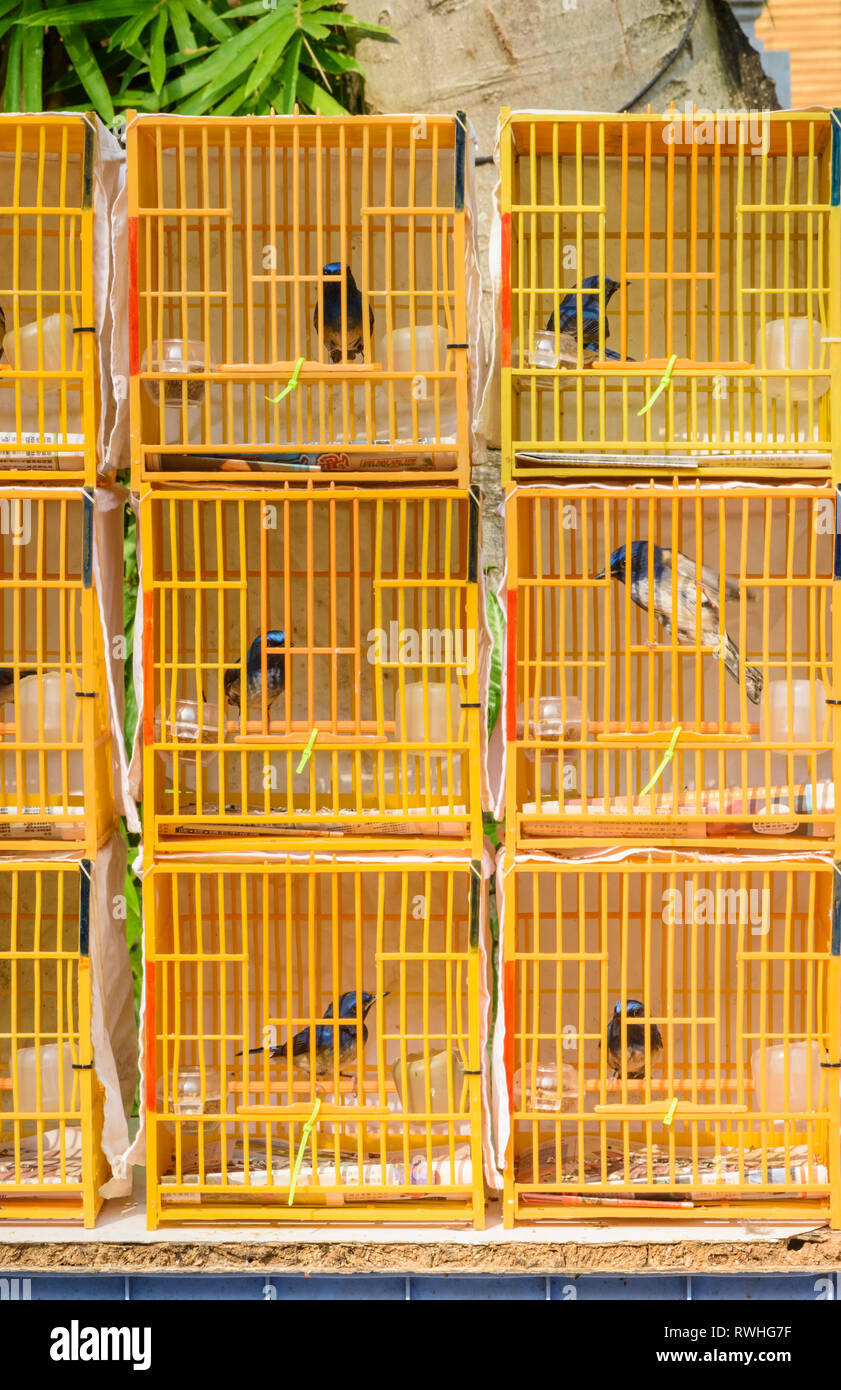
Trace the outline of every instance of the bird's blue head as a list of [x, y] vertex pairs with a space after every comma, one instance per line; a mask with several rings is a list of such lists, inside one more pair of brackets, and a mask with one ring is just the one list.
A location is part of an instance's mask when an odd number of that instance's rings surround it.
[[[357, 997], [361, 1001], [361, 1016], [363, 1020], [378, 996], [363, 990], [358, 995], [356, 990], [344, 992], [339, 999], [338, 1014], [340, 1018], [349, 1019], [357, 1019], [359, 1015]], [[331, 1002], [323, 1017], [333, 1017], [333, 1007]]]
[[582, 282], [582, 288], [589, 290], [597, 290], [602, 283], [604, 290], [604, 305], [608, 302], [613, 295], [620, 287], [620, 283], [607, 276], [603, 277], [597, 275], [593, 275], [585, 278]]
[[[609, 571], [612, 578], [617, 578], [624, 582], [625, 574], [625, 569], [626, 551], [624, 546], [620, 546], [611, 553]], [[602, 580], [607, 576], [604, 569], [594, 576], [594, 580]]]
[[[341, 276], [342, 270], [342, 266], [341, 262], [332, 262], [324, 265], [323, 268], [323, 275], [326, 277], [337, 277]], [[347, 269], [349, 274], [349, 266]]]
[[[647, 541], [633, 541], [630, 548], [632, 575], [637, 575], [646, 571], [648, 562], [647, 555]], [[620, 546], [611, 553], [609, 570], [611, 577], [625, 582], [626, 576], [627, 550], [625, 546]], [[606, 578], [604, 570], [593, 577], [597, 580]], [[655, 560], [658, 554], [655, 547]]]
[[[258, 633], [252, 641], [247, 654], [247, 661], [250, 667], [260, 664], [262, 653], [262, 634]], [[266, 634], [266, 647], [267, 651], [275, 650], [283, 647], [285, 640], [285, 632], [281, 630], [269, 630]]]
[[[638, 1017], [644, 1015], [645, 1010], [642, 1002], [630, 998], [627, 1002], [626, 1013], [628, 1017]], [[622, 1003], [620, 999], [615, 1005], [614, 1012], [615, 1016], [620, 1016], [622, 1012]]]

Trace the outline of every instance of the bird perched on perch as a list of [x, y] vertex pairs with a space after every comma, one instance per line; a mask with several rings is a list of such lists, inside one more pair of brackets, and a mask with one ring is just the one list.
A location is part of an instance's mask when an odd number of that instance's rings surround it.
[[[324, 322], [322, 338], [331, 362], [335, 364], [343, 361], [342, 340], [342, 268], [341, 262], [332, 262], [323, 266], [323, 275], [327, 278], [323, 290]], [[347, 265], [344, 269], [346, 285], [346, 316], [345, 323], [348, 360], [364, 359], [363, 298], [350, 269]], [[320, 328], [319, 307], [317, 302], [313, 314], [313, 323], [317, 334]], [[374, 314], [369, 305], [369, 327], [372, 335], [374, 326]]]
[[[646, 1028], [644, 1024], [626, 1022], [626, 1043], [623, 1061], [622, 1038], [622, 1002], [617, 1000], [607, 1030], [607, 1058], [614, 1071], [615, 1076], [625, 1075], [628, 1079], [644, 1079], [646, 1072]], [[658, 1027], [653, 1023], [648, 1025], [648, 1036], [649, 1056], [652, 1063], [661, 1055], [663, 1046], [662, 1036]], [[645, 1016], [644, 1003], [629, 998], [625, 1010], [626, 1020]]]
[[[14, 701], [14, 679], [15, 673], [13, 669], [0, 667], [0, 704]], [[38, 673], [33, 668], [19, 670], [18, 675], [21, 680]]]
[[[581, 346], [584, 365], [589, 365], [599, 358], [599, 325], [603, 315], [604, 337], [605, 343], [610, 333], [610, 325], [605, 313], [608, 302], [620, 287], [620, 283], [608, 277], [590, 276], [583, 280], [581, 289], [590, 293], [567, 293], [560, 303], [558, 323], [561, 365], [578, 365], [578, 303], [581, 302]], [[604, 347], [604, 357], [609, 360], [635, 360], [629, 357], [624, 359], [612, 349]], [[552, 312], [547, 322], [546, 330], [552, 333], [555, 329], [555, 316]], [[603, 294], [599, 296], [598, 289], [603, 282]]]
[[[266, 649], [267, 700], [269, 708], [285, 688], [285, 657], [276, 649], [284, 647], [285, 631], [271, 630], [266, 633]], [[247, 703], [249, 707], [262, 707], [262, 636], [259, 632], [251, 643], [246, 656], [246, 683]], [[241, 676], [240, 663], [224, 673], [224, 688], [228, 703], [239, 709], [241, 702]]]
[[[364, 1020], [378, 996], [363, 990], [358, 996], [356, 990], [343, 993], [338, 1000], [338, 1017], [345, 1021], [340, 1024], [317, 1024], [313, 1031], [308, 1025], [292, 1037], [292, 1065], [298, 1071], [309, 1079], [314, 1056], [316, 1080], [332, 1079], [334, 1075], [336, 1055], [340, 1074], [342, 1068], [352, 1063], [357, 1055], [358, 1023], [362, 1019], [361, 1035], [363, 1048], [368, 1038], [368, 1030]], [[287, 1058], [289, 1042], [269, 1049], [269, 1057], [276, 1062]], [[322, 1015], [326, 1019], [334, 1019], [332, 1002]], [[260, 1047], [250, 1049], [250, 1054], [261, 1053], [266, 1049]]]
[[[653, 611], [666, 636], [676, 627], [679, 643], [693, 645], [696, 641], [696, 609], [700, 599], [700, 641], [716, 650], [727, 671], [738, 684], [741, 678], [739, 649], [721, 626], [720, 612], [721, 586], [720, 576], [703, 565], [699, 577], [694, 562], [681, 553], [642, 541], [631, 543], [630, 590], [632, 601], [645, 612], [649, 609], [649, 568], [653, 585]], [[746, 664], [743, 669], [747, 697], [754, 705], [760, 701], [763, 683], [761, 671]], [[626, 547], [621, 545], [611, 554], [610, 575], [622, 582], [628, 582]], [[723, 587], [724, 599], [738, 600], [742, 593], [739, 584], [725, 577]], [[677, 619], [673, 613], [673, 558], [677, 556]], [[755, 601], [755, 594], [747, 591], [747, 601]], [[605, 579], [603, 570], [594, 579]]]

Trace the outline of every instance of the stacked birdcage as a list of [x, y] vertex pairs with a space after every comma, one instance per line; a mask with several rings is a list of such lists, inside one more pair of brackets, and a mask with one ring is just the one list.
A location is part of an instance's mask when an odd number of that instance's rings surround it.
[[481, 819], [478, 624], [478, 497], [468, 482], [480, 346], [467, 307], [476, 302], [467, 123], [457, 117], [130, 118], [127, 131], [129, 211], [133, 487], [140, 493], [147, 995], [146, 1110], [149, 1132], [149, 1220], [320, 1219], [481, 1219], [479, 977]]
[[[121, 641], [122, 508], [107, 484], [102, 437], [107, 404], [99, 376], [110, 280], [110, 229], [101, 169], [106, 133], [86, 116], [44, 116], [0, 118], [0, 736], [0, 1216], [94, 1220], [109, 1167], [102, 1146], [103, 1112], [109, 1119], [108, 1160], [116, 1159], [125, 1120], [121, 1081], [132, 1098], [134, 1065], [122, 1018], [103, 1002], [106, 992], [128, 1008], [130, 1029], [134, 1027], [125, 943], [110, 949], [109, 932], [122, 942], [123, 924], [117, 909], [109, 927], [108, 884], [123, 892], [112, 838], [117, 828], [111, 736], [120, 714], [108, 667], [122, 655], [113, 642]], [[114, 1062], [112, 1026], [121, 1031], [119, 1068]]]
[[508, 557], [507, 765], [500, 1082], [509, 1103], [498, 1124], [507, 1222], [592, 1215], [673, 1217], [818, 1213], [841, 1225], [841, 990], [836, 901], [838, 735], [837, 487], [841, 471], [841, 134], [828, 112], [717, 116], [670, 110], [664, 117], [503, 114], [500, 137], [502, 180], [501, 370]]

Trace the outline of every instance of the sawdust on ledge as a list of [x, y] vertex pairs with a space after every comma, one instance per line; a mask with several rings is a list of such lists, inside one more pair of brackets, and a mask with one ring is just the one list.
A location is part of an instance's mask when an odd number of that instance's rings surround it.
[[680, 1241], [671, 1244], [627, 1241], [608, 1245], [527, 1242], [467, 1246], [453, 1242], [376, 1244], [307, 1242], [251, 1244], [245, 1242], [147, 1243], [115, 1242], [55, 1243], [18, 1241], [0, 1244], [0, 1272], [44, 1272], [134, 1274], [178, 1273], [215, 1274], [508, 1274], [759, 1273], [821, 1273], [841, 1266], [841, 1234], [824, 1228], [775, 1240], [702, 1242]]

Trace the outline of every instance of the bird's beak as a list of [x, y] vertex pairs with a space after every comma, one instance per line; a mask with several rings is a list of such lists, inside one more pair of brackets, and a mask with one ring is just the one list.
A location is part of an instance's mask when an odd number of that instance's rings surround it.
[[603, 580], [606, 576], [606, 571], [604, 570], [599, 573], [593, 576], [594, 581]]

